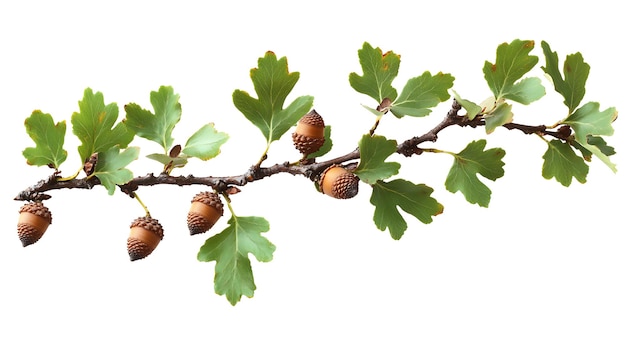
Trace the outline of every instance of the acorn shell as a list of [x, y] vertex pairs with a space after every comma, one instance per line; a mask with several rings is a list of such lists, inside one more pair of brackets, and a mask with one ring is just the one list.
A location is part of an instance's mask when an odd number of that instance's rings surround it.
[[218, 194], [216, 193], [206, 191], [208, 192], [202, 192], [194, 196], [191, 203], [191, 207], [188, 213], [187, 218], [188, 229], [189, 229], [191, 235], [207, 232], [216, 223], [223, 214], [223, 205]]
[[325, 142], [324, 133], [325, 125], [322, 117], [314, 110], [313, 110], [306, 114], [298, 121], [295, 132], [291, 134], [294, 145], [302, 154], [306, 156], [319, 150]]
[[131, 261], [145, 258], [152, 253], [164, 236], [164, 232], [160, 223], [155, 219], [151, 217], [139, 217], [133, 221], [130, 227], [130, 233], [127, 242], [127, 250]]
[[321, 192], [337, 199], [346, 199], [354, 197], [358, 194], [359, 177], [339, 165], [332, 165], [325, 170], [320, 176], [319, 185]]
[[24, 205], [20, 208], [17, 229], [19, 238], [22, 243], [23, 247], [33, 244], [39, 240], [43, 235], [52, 221], [52, 215], [48, 208], [44, 206], [41, 202], [32, 202]]

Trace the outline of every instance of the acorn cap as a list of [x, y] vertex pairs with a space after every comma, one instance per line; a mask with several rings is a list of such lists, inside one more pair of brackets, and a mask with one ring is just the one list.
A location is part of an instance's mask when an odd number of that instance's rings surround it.
[[135, 219], [130, 226], [130, 234], [127, 240], [127, 248], [130, 259], [132, 261], [145, 258], [152, 253], [164, 236], [164, 232], [160, 223], [155, 219], [151, 217], [140, 217]]
[[206, 191], [208, 192], [202, 192], [194, 196], [191, 202], [192, 204], [187, 216], [187, 224], [191, 235], [193, 235], [206, 232], [216, 223], [223, 214], [223, 205], [218, 194], [216, 193]]
[[324, 132], [325, 125], [323, 119], [315, 110], [312, 110], [306, 114], [298, 121], [295, 132], [292, 135], [294, 146], [305, 156], [315, 152], [321, 148], [325, 141]]
[[359, 177], [339, 165], [333, 165], [329, 167], [321, 174], [319, 182], [321, 192], [337, 199], [346, 199], [354, 197], [358, 194]]
[[48, 208], [44, 206], [41, 202], [32, 202], [24, 205], [19, 209], [20, 216], [19, 216], [17, 229], [19, 238], [22, 243], [23, 247], [33, 244], [39, 240], [43, 235], [52, 221], [52, 215]]
[[313, 109], [302, 117], [300, 119], [297, 123], [316, 127], [318, 131], [321, 127], [322, 132], [325, 126], [324, 121], [321, 115], [317, 113], [318, 112], [314, 109]]

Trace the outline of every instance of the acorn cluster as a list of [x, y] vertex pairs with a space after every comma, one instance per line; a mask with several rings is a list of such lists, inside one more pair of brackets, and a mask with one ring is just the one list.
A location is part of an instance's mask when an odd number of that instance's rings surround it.
[[[164, 229], [157, 219], [148, 215], [134, 219], [130, 226], [130, 231], [127, 241], [127, 251], [131, 261], [135, 261], [145, 258], [153, 252], [164, 237]], [[187, 219], [188, 226], [191, 236], [208, 231], [218, 220], [223, 215], [224, 207], [218, 194], [213, 192], [201, 192], [193, 197]], [[17, 228], [18, 236], [24, 247], [35, 243], [41, 238], [52, 221], [52, 215], [48, 208], [41, 202], [30, 202], [25, 204], [20, 208]]]
[[[325, 130], [325, 124], [321, 115], [314, 110], [312, 110], [300, 118], [292, 135], [293, 143], [296, 149], [302, 153], [304, 159], [319, 150], [325, 142], [324, 132]], [[357, 195], [359, 179], [356, 175], [340, 165], [332, 165], [321, 174], [318, 185], [321, 192], [335, 198], [342, 199], [346, 199], [351, 198]]]
[[[164, 232], [162, 227], [158, 220], [148, 216], [136, 218], [130, 226], [131, 230], [127, 243], [127, 248], [131, 261], [145, 258], [153, 252], [164, 236]], [[214, 225], [223, 214], [223, 205], [217, 193], [205, 191], [195, 195], [191, 202], [191, 207], [187, 216], [187, 224], [191, 235], [207, 232]]]

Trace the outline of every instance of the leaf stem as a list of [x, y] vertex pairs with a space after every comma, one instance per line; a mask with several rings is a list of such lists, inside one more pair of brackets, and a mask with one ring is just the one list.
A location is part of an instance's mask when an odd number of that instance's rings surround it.
[[57, 178], [57, 181], [62, 182], [66, 181], [70, 181], [76, 178], [80, 173], [82, 169], [83, 168], [80, 168], [72, 175], [68, 177]]
[[234, 211], [233, 206], [232, 208], [230, 196], [226, 193], [225, 192], [221, 192], [221, 194], [224, 198], [226, 202], [227, 206], [232, 217], [236, 217]]
[[444, 153], [454, 155], [455, 153], [448, 151], [432, 148], [421, 148], [422, 153], [423, 152], [438, 153]]
[[268, 142], [264, 151], [261, 157], [257, 163], [253, 168], [258, 170], [263, 162], [267, 159], [270, 146], [270, 142]]

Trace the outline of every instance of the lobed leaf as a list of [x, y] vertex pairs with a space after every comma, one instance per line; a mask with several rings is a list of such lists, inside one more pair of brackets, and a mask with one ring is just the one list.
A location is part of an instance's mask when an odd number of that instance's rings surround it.
[[382, 136], [372, 136], [366, 133], [359, 142], [360, 158], [359, 164], [354, 173], [364, 182], [370, 184], [374, 184], [379, 180], [385, 179], [397, 174], [401, 165], [396, 162], [384, 162], [389, 156], [396, 152], [397, 144], [396, 140], [389, 140]]
[[288, 95], [292, 90], [299, 78], [299, 72], [289, 72], [286, 58], [277, 59], [273, 52], [268, 51], [264, 57], [258, 60], [258, 68], [254, 68], [249, 72], [258, 98], [254, 98], [246, 92], [241, 90], [235, 90], [233, 94], [233, 102], [236, 108], [251, 122], [260, 129], [269, 144], [278, 139], [294, 125], [305, 114], [311, 109], [313, 102], [313, 96], [299, 96], [287, 108], [282, 107]]
[[541, 83], [540, 79], [536, 77], [531, 77], [529, 78], [525, 78], [521, 80], [510, 88], [507, 94], [503, 97], [508, 99], [514, 101], [527, 105], [539, 99], [545, 95], [545, 89]]
[[490, 201], [491, 190], [477, 178], [477, 173], [488, 179], [494, 181], [504, 175], [504, 163], [502, 160], [506, 152], [500, 148], [496, 148], [485, 150], [486, 140], [482, 139], [470, 143], [459, 153], [454, 155], [455, 159], [446, 179], [445, 184], [447, 190], [453, 193], [461, 191], [468, 202], [487, 208]]
[[397, 96], [397, 90], [390, 85], [398, 74], [400, 60], [400, 56], [390, 51], [383, 54], [381, 48], [374, 48], [366, 41], [358, 52], [359, 61], [363, 71], [363, 75], [361, 76], [354, 72], [350, 73], [349, 78], [350, 85], [358, 92], [370, 96], [379, 104], [384, 98], [388, 98], [393, 101]]
[[118, 146], [115, 146], [105, 151], [98, 154], [98, 161], [94, 172], [92, 175], [97, 177], [105, 188], [108, 190], [109, 196], [114, 193], [116, 185], [123, 185], [133, 179], [133, 173], [125, 167], [133, 161], [137, 159], [139, 154], [139, 147], [130, 147], [121, 152]]
[[186, 155], [199, 158], [206, 161], [215, 157], [220, 153], [220, 148], [229, 138], [228, 134], [216, 130], [213, 123], [208, 123], [202, 127], [197, 131], [188, 139], [184, 148], [182, 151]]
[[[587, 139], [588, 144], [591, 145], [596, 146], [601, 153], [607, 156], [611, 156], [616, 153], [614, 147], [610, 146], [606, 142], [602, 137], [596, 136], [588, 136]], [[575, 140], [570, 141], [572, 147], [576, 148], [577, 150], [581, 152], [582, 156], [585, 161], [590, 162], [593, 155], [593, 153], [587, 149]]]
[[35, 143], [36, 147], [28, 147], [23, 150], [23, 155], [26, 159], [28, 164], [37, 166], [48, 165], [56, 169], [67, 159], [67, 151], [63, 149], [64, 141], [66, 130], [66, 122], [62, 121], [55, 124], [51, 115], [35, 110], [24, 122], [27, 133]]
[[90, 88], [85, 89], [83, 98], [79, 103], [79, 111], [72, 114], [71, 121], [73, 129], [73, 133], [78, 137], [82, 144], [77, 147], [82, 161], [87, 160], [92, 154], [106, 151], [117, 145], [120, 149], [126, 148], [134, 137], [133, 131], [127, 128], [126, 124], [122, 123], [115, 124], [117, 120], [119, 111], [116, 103], [112, 103], [105, 105], [102, 93], [98, 92], [94, 94]]
[[605, 163], [613, 172], [617, 171], [616, 166], [610, 161], [609, 156], [602, 151], [607, 149], [602, 147], [602, 143], [594, 142], [595, 139], [589, 139], [589, 137], [597, 137], [602, 135], [609, 136], [613, 134], [614, 130], [611, 123], [617, 118], [617, 110], [612, 107], [600, 112], [599, 108], [599, 103], [595, 102], [589, 102], [579, 108], [566, 118], [562, 123], [569, 125], [574, 131], [575, 140], [582, 146]]
[[496, 53], [496, 62], [492, 63], [486, 60], [483, 69], [485, 78], [490, 88], [497, 100], [504, 99], [508, 99], [522, 103], [527, 104], [540, 98], [545, 94], [545, 90], [538, 79], [526, 80], [516, 83], [538, 63], [538, 56], [529, 55], [530, 51], [534, 48], [534, 41], [524, 41], [517, 39], [509, 43], [504, 43], [498, 46]]
[[578, 53], [572, 54], [567, 56], [563, 66], [563, 70], [564, 76], [562, 76], [558, 67], [559, 61], [557, 53], [552, 51], [548, 43], [542, 40], [542, 47], [546, 60], [546, 66], [542, 67], [543, 71], [551, 77], [555, 90], [564, 97], [564, 103], [569, 109], [569, 115], [578, 107], [585, 94], [585, 85], [590, 71], [590, 67], [583, 59], [582, 54]]
[[548, 144], [548, 148], [546, 152], [543, 156], [544, 161], [542, 169], [542, 176], [546, 179], [554, 178], [564, 186], [568, 187], [572, 183], [572, 178], [576, 178], [581, 183], [585, 183], [589, 168], [584, 159], [576, 154], [568, 143], [558, 140], [551, 140]]
[[513, 118], [512, 106], [504, 102], [499, 102], [493, 110], [489, 112], [484, 115], [486, 133], [491, 133], [499, 126], [512, 122]]
[[206, 262], [216, 261], [214, 282], [215, 292], [220, 295], [225, 295], [229, 302], [233, 305], [240, 301], [242, 295], [253, 297], [256, 288], [250, 261], [249, 254], [253, 254], [259, 262], [267, 262], [272, 260], [275, 247], [271, 242], [260, 234], [269, 231], [269, 223], [262, 217], [238, 217], [234, 215], [228, 221], [229, 226], [220, 233], [209, 238], [200, 249], [197, 256], [198, 260]]
[[589, 145], [593, 145], [597, 147], [600, 151], [602, 153], [607, 156], [611, 156], [615, 154], [616, 153], [614, 147], [611, 146], [607, 144], [605, 140], [602, 137], [590, 135], [587, 137], [587, 141]]
[[393, 239], [397, 240], [401, 238], [407, 229], [407, 224], [397, 208], [398, 206], [405, 212], [413, 216], [424, 223], [428, 223], [432, 222], [432, 217], [437, 215], [443, 212], [443, 206], [430, 196], [433, 189], [423, 184], [417, 185], [403, 179], [396, 179], [389, 182], [379, 181], [372, 185], [373, 191], [369, 202], [376, 207], [375, 208], [373, 220], [379, 230], [389, 229], [390, 234]]
[[150, 100], [155, 113], [142, 108], [137, 104], [131, 103], [124, 106], [126, 113], [126, 126], [139, 136], [158, 143], [167, 152], [173, 144], [172, 132], [176, 125], [181, 119], [182, 110], [179, 101], [179, 95], [174, 93], [173, 87], [168, 86], [161, 86], [158, 91], [152, 91], [150, 94]]
[[435, 107], [441, 102], [448, 100], [450, 97], [448, 91], [453, 85], [454, 77], [449, 74], [438, 73], [433, 77], [430, 72], [425, 72], [420, 76], [409, 79], [399, 96], [392, 102], [391, 111], [396, 117], [402, 117], [406, 115], [418, 117], [426, 116], [431, 113], [431, 108]]

